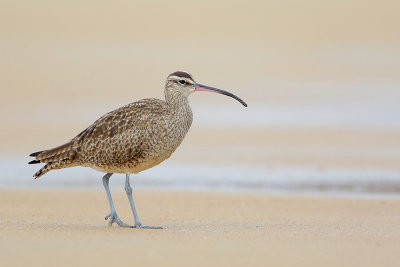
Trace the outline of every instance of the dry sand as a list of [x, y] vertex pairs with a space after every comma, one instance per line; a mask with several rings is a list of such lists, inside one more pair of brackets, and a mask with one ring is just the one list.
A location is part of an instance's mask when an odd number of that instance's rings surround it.
[[[246, 266], [250, 265], [297, 266], [397, 266], [400, 261], [400, 201], [387, 199], [348, 199], [293, 196], [278, 196], [210, 193], [154, 192], [139, 191], [135, 193], [136, 204], [143, 223], [163, 226], [164, 230], [123, 229], [116, 227], [108, 228], [103, 216], [108, 212], [108, 206], [104, 192], [62, 191], [4, 191], [0, 191], [0, 258], [3, 266], [21, 265], [40, 266], [115, 265], [224, 266]], [[132, 219], [125, 195], [120, 191], [113, 194], [120, 217], [132, 224]]]

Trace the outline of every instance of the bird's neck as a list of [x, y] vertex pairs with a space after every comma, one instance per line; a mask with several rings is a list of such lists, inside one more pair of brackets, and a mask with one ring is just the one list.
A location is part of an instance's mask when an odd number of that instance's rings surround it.
[[188, 98], [189, 97], [182, 92], [173, 88], [169, 88], [167, 87], [165, 91], [165, 99], [167, 103], [171, 108], [180, 109], [189, 107], [190, 109]]
[[165, 99], [170, 109], [172, 116], [176, 119], [184, 123], [188, 130], [192, 122], [192, 112], [189, 103], [188, 96], [181, 92], [173, 88], [166, 88], [165, 93]]

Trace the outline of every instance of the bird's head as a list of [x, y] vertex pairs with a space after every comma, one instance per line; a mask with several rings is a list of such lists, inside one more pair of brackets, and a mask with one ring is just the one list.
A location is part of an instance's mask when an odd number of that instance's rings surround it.
[[182, 94], [187, 97], [192, 93], [196, 91], [206, 91], [213, 92], [229, 96], [239, 101], [243, 106], [247, 107], [246, 103], [238, 97], [233, 94], [223, 90], [208, 86], [200, 84], [195, 82], [191, 74], [184, 71], [176, 71], [168, 76], [166, 84], [166, 88], [175, 92], [176, 93]]

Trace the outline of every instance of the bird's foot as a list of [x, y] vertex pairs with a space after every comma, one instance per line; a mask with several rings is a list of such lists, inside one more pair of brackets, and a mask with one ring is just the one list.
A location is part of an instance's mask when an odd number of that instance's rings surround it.
[[136, 224], [135, 226], [133, 226], [134, 228], [149, 229], [163, 229], [162, 227], [156, 226], [152, 226], [144, 225], [140, 223]]
[[140, 222], [132, 226], [125, 223], [121, 220], [119, 218], [116, 213], [109, 213], [105, 218], [105, 220], [110, 219], [109, 224], [110, 228], [114, 222], [118, 224], [118, 226], [128, 228], [132, 228], [149, 229], [163, 229], [162, 227], [156, 226], [150, 226], [141, 224]]
[[119, 225], [117, 226], [129, 228], [133, 228], [136, 226], [132, 226], [125, 223], [121, 221], [115, 212], [113, 212], [109, 214], [105, 217], [105, 220], [110, 219], [109, 222], [109, 226], [111, 227], [114, 222], [115, 222]]

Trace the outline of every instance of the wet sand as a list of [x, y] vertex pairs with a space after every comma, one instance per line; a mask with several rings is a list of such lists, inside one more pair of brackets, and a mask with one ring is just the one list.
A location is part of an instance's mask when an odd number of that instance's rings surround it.
[[[95, 191], [16, 191], [2, 190], [0, 194], [0, 259], [5, 266], [50, 266], [99, 265], [103, 266], [118, 265], [165, 265], [166, 261], [171, 266], [253, 266], [397, 266], [400, 259], [400, 227], [399, 223], [400, 209], [400, 200], [382, 199], [353, 199], [318, 197], [176, 192], [156, 192], [138, 191], [134, 196], [142, 223], [163, 226], [164, 230], [153, 230], [109, 228], [104, 218], [109, 209], [104, 192]], [[115, 191], [114, 198], [119, 216], [129, 224], [133, 221], [125, 194], [121, 191]]]

